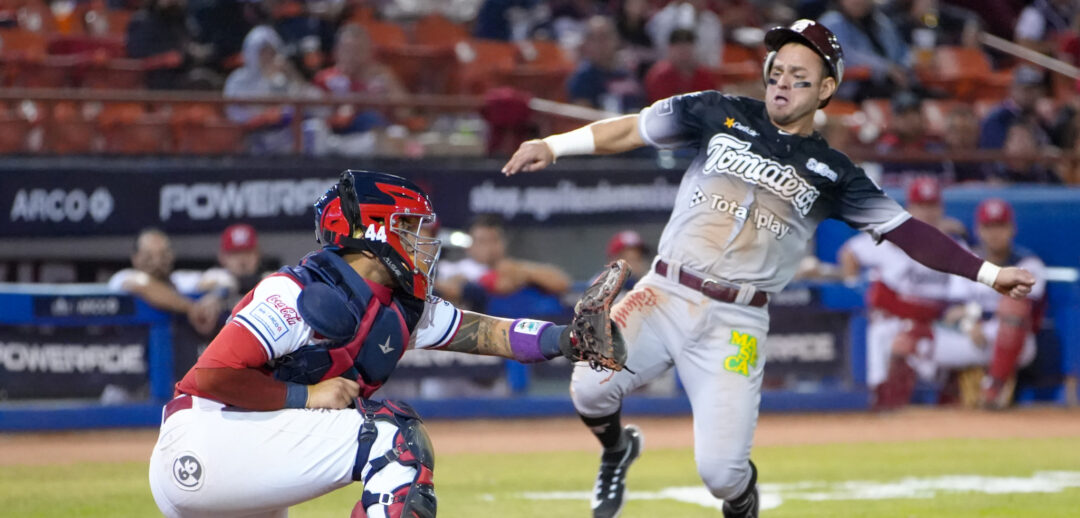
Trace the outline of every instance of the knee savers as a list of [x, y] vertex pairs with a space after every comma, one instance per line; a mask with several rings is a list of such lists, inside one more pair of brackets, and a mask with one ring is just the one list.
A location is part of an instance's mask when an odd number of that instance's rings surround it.
[[[388, 516], [396, 508], [401, 510], [394, 516], [424, 518], [435, 517], [437, 504], [433, 483], [434, 454], [430, 439], [418, 414], [407, 403], [388, 400], [379, 402], [360, 398], [358, 410], [364, 415], [365, 420], [358, 436], [359, 446], [353, 472], [353, 480], [363, 480], [366, 485], [373, 475], [392, 463], [415, 468], [415, 475], [412, 480], [389, 493], [376, 493], [365, 490], [357, 509], [366, 509], [375, 505], [388, 506]], [[371, 467], [366, 477], [362, 476], [363, 469], [369, 461], [370, 451], [376, 439], [377, 433], [375, 424], [379, 421], [392, 423], [398, 430], [393, 439], [393, 446], [383, 455], [370, 461]]]

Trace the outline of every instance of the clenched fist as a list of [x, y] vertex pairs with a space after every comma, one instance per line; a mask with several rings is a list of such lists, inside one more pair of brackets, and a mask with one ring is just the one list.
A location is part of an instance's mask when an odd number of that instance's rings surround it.
[[1021, 298], [1025, 297], [1030, 293], [1035, 281], [1034, 275], [1023, 269], [1016, 267], [1005, 267], [1000, 270], [994, 282], [993, 288], [1000, 293], [1015, 298]]
[[334, 377], [308, 387], [308, 394], [306, 408], [313, 409], [346, 409], [360, 393], [360, 385], [356, 382], [342, 377]]

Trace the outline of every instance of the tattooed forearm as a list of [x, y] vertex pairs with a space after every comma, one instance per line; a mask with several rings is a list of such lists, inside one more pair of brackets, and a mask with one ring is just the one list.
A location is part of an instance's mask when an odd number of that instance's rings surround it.
[[513, 358], [513, 354], [509, 341], [509, 331], [512, 320], [502, 319], [476, 313], [464, 311], [459, 331], [444, 350], [448, 350], [473, 354], [497, 356]]

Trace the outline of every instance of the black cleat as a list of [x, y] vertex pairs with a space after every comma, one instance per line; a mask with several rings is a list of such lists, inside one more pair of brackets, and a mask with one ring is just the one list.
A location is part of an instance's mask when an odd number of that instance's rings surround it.
[[592, 502], [593, 518], [616, 518], [620, 513], [624, 504], [626, 474], [630, 465], [639, 457], [643, 448], [643, 436], [639, 428], [634, 425], [626, 425], [621, 432], [626, 439], [626, 447], [620, 450], [604, 451], [601, 458], [601, 463], [596, 482]]
[[757, 484], [757, 469], [751, 460], [750, 464], [752, 473], [750, 482], [745, 492], [731, 502], [725, 500], [722, 506], [723, 518], [759, 518], [759, 513], [760, 499]]

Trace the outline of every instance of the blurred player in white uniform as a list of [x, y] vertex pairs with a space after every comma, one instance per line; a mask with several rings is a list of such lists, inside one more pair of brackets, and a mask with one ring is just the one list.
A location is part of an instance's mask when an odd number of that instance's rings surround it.
[[[855, 235], [842, 246], [839, 256], [845, 279], [857, 279], [865, 271], [871, 282], [867, 291], [869, 318], [867, 333], [867, 384], [874, 394], [874, 407], [880, 409], [894, 408], [908, 403], [914, 388], [916, 373], [912, 366], [927, 364], [914, 362], [913, 356], [930, 358], [933, 353], [933, 323], [941, 317], [949, 301], [950, 275], [929, 268], [913, 259], [892, 243], [886, 242], [878, 244], [869, 234]], [[920, 177], [913, 180], [907, 188], [907, 209], [913, 217], [937, 228], [959, 240], [964, 227], [957, 221], [944, 216], [940, 183], [932, 177]]]
[[950, 298], [968, 304], [951, 309], [946, 316], [946, 325], [935, 328], [936, 344], [932, 362], [939, 369], [956, 369], [975, 368], [967, 374], [977, 373], [974, 379], [981, 379], [978, 398], [967, 397], [967, 402], [995, 409], [1007, 407], [1011, 403], [1017, 368], [1026, 366], [1034, 360], [1036, 353], [1035, 333], [1038, 329], [1045, 308], [1046, 268], [1042, 260], [1031, 251], [1013, 243], [1017, 232], [1013, 208], [1003, 199], [991, 198], [979, 203], [975, 215], [977, 243], [976, 252], [999, 266], [1017, 266], [1035, 274], [1037, 280], [1026, 298], [1016, 299], [1005, 297], [982, 285], [959, 278], [950, 278]]
[[613, 518], [622, 511], [628, 467], [642, 453], [642, 435], [634, 425], [623, 427], [620, 414], [623, 396], [675, 366], [693, 408], [694, 452], [699, 476], [714, 497], [721, 499], [724, 518], [758, 517], [757, 469], [749, 457], [758, 415], [769, 325], [768, 300], [792, 279], [819, 222], [834, 217], [881, 240], [886, 239], [931, 268], [975, 279], [1016, 296], [1024, 296], [1034, 279], [1019, 268], [1000, 268], [979, 259], [933, 227], [912, 218], [846, 157], [813, 131], [814, 113], [828, 103], [843, 78], [843, 52], [832, 31], [810, 20], [798, 20], [790, 28], [776, 27], [765, 34], [768, 53], [763, 69], [765, 101], [704, 91], [662, 99], [638, 114], [602, 120], [570, 132], [523, 143], [502, 169], [507, 175], [540, 170], [566, 155], [620, 153], [647, 145], [662, 148], [688, 147], [697, 153], [682, 178], [671, 216], [663, 232], [652, 269], [611, 312], [629, 347], [627, 369], [610, 375], [576, 365], [570, 391], [576, 409], [603, 447], [592, 503], [593, 518]]

